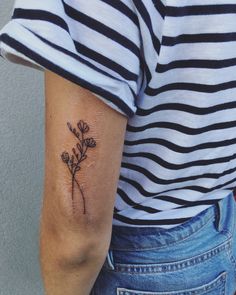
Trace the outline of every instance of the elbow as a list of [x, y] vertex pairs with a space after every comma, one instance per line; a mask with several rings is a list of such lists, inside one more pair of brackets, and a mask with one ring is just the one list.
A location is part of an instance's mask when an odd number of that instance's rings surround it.
[[89, 226], [83, 228], [82, 229], [78, 223], [78, 231], [75, 232], [71, 231], [64, 233], [64, 242], [60, 244], [61, 252], [61, 262], [70, 265], [77, 265], [82, 263], [86, 261], [94, 261], [103, 259], [106, 255], [109, 248], [111, 235], [111, 231], [103, 229], [103, 230], [99, 229], [98, 222], [97, 224], [89, 223]]
[[99, 252], [96, 248], [96, 244], [83, 240], [79, 243], [77, 243], [77, 248], [74, 244], [74, 247], [69, 246], [65, 246], [63, 247], [62, 245], [58, 247], [58, 252], [56, 258], [56, 262], [57, 266], [61, 269], [75, 269], [81, 265], [88, 262], [93, 261], [99, 260], [103, 259], [103, 253]]
[[111, 232], [101, 233], [96, 224], [90, 220], [88, 220], [78, 223], [76, 223], [70, 219], [65, 220], [56, 224], [47, 223], [45, 219], [41, 220], [40, 243], [40, 257], [42, 261], [45, 258], [50, 260], [62, 269], [72, 269], [77, 267], [80, 265], [89, 261], [100, 262], [104, 260], [109, 247]]
[[[58, 193], [57, 189], [53, 194], [45, 193], [44, 198], [40, 221], [40, 238], [41, 258], [47, 257], [61, 266], [72, 266], [79, 265], [89, 260], [101, 260], [105, 257], [109, 247], [112, 227], [112, 211], [109, 215], [103, 214], [102, 210], [93, 210], [94, 206], [89, 206], [90, 210], [86, 210], [86, 214], [78, 214], [74, 214], [67, 193]], [[91, 199], [90, 204], [94, 205], [97, 200]], [[87, 197], [87, 203], [89, 202]]]

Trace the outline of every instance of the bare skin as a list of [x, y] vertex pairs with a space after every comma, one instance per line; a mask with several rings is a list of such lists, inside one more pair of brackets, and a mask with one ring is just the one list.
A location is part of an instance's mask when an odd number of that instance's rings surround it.
[[40, 223], [40, 260], [42, 276], [46, 295], [89, 295], [104, 262], [110, 243], [114, 203], [119, 176], [127, 118], [108, 106], [89, 91], [51, 72], [45, 71], [45, 97], [46, 101], [45, 116], [46, 120], [45, 129], [45, 168], [43, 202]]

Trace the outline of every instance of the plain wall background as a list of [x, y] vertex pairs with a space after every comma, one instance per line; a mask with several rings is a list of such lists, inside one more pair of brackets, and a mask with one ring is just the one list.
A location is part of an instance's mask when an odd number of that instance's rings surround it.
[[[44, 149], [44, 79], [43, 72], [10, 62], [0, 58], [0, 166], [0, 239], [0, 295], [43, 295], [43, 290], [39, 264], [39, 223], [43, 189]], [[12, 0], [0, 0], [0, 29], [9, 21], [14, 1]]]

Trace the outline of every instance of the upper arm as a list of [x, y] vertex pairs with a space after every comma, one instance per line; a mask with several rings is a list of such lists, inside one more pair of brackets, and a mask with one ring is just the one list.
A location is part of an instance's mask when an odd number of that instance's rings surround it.
[[[78, 249], [78, 236], [67, 233], [82, 231], [88, 237], [89, 233], [106, 233], [111, 226], [125, 131], [128, 118], [132, 117], [138, 109], [138, 101], [140, 92], [146, 82], [143, 59], [143, 51], [138, 12], [132, 0], [119, 5], [114, 1], [81, 0], [53, 1], [26, 1], [18, 0], [14, 8], [11, 21], [0, 32], [0, 50], [3, 57], [17, 63], [46, 71], [45, 76], [46, 111], [45, 142], [45, 173], [43, 206], [41, 224], [45, 230], [42, 238], [46, 248], [51, 240], [53, 249], [59, 238], [64, 248], [65, 239], [71, 245], [71, 236], [76, 238], [75, 248]], [[74, 154], [74, 165], [76, 154], [82, 157], [79, 137], [83, 138], [77, 122], [85, 122], [90, 129], [84, 134], [85, 138], [93, 138], [91, 145], [97, 144], [87, 148], [86, 154], [80, 162], [74, 183], [74, 202], [72, 202], [72, 183], [71, 164], [66, 161]], [[86, 214], [82, 214], [85, 203]], [[73, 133], [73, 127], [79, 135]]]
[[[49, 227], [64, 230], [86, 231], [88, 227], [95, 226], [98, 231], [108, 231], [111, 227], [115, 197], [119, 175], [125, 133], [127, 121], [127, 117], [108, 106], [89, 91], [49, 71], [45, 71], [45, 97], [46, 101], [45, 114], [45, 165], [43, 211], [43, 218]], [[73, 163], [70, 161], [74, 158]]]

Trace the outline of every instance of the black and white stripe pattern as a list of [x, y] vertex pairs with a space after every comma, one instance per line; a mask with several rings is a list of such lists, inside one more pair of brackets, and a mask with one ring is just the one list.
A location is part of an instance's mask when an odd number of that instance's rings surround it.
[[1, 56], [12, 61], [43, 69], [47, 68], [76, 83], [87, 88], [111, 107], [129, 117], [114, 211], [113, 224], [131, 226], [156, 226], [164, 228], [174, 227], [186, 221], [228, 195], [236, 186], [236, 7], [235, 0], [149, 0], [145, 1], [135, 0], [91, 0], [87, 1], [57, 0], [17, 0], [14, 7], [12, 18], [0, 31], [0, 42]]

